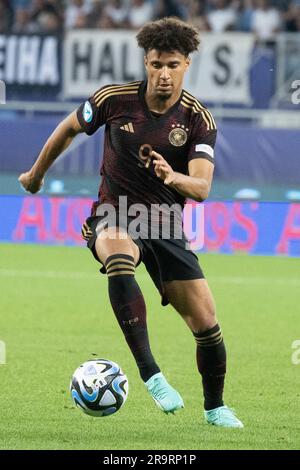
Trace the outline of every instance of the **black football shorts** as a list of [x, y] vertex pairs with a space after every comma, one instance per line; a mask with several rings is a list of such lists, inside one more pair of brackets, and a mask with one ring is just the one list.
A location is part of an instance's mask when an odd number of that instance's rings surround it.
[[[162, 305], [166, 305], [169, 303], [164, 291], [164, 282], [176, 280], [185, 280], [202, 279], [205, 277], [199, 264], [197, 256], [187, 247], [188, 243], [183, 233], [181, 239], [174, 238], [166, 239], [132, 238], [140, 250], [140, 258], [137, 265], [143, 262], [155, 285], [161, 294], [162, 300]], [[82, 232], [83, 238], [87, 241], [87, 245], [93, 254], [96, 260], [100, 262], [95, 249], [95, 242], [100, 230], [105, 228], [104, 224], [101, 228], [102, 216], [92, 216], [87, 219], [82, 228]], [[106, 273], [105, 268], [103, 265], [99, 272]]]

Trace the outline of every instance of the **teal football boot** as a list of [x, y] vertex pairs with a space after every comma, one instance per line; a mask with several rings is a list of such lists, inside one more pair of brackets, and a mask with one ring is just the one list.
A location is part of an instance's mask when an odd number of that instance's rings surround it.
[[217, 426], [231, 428], [243, 428], [244, 426], [242, 422], [236, 417], [234, 410], [229, 408], [226, 406], [221, 406], [211, 410], [204, 410], [204, 415], [207, 423]]
[[183, 399], [177, 391], [172, 387], [168, 383], [162, 373], [157, 373], [150, 378], [145, 384], [149, 392], [154, 400], [156, 404], [160, 409], [166, 413], [173, 413], [177, 410], [184, 407]]

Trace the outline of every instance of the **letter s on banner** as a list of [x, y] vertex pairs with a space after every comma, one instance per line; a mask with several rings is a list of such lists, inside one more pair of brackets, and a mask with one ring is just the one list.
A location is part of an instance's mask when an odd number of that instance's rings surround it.
[[251, 55], [254, 43], [253, 36], [245, 33], [221, 34], [203, 33], [201, 39], [201, 45], [200, 52], [192, 54], [192, 62], [184, 83], [184, 87], [192, 94], [199, 99], [205, 102], [225, 102], [245, 104], [251, 104], [250, 83], [250, 68], [252, 59]]

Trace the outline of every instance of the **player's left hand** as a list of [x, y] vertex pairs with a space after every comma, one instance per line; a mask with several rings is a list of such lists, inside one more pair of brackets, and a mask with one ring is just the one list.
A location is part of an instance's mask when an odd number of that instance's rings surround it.
[[156, 152], [152, 150], [151, 155], [155, 173], [158, 177], [164, 181], [164, 184], [169, 185], [173, 183], [175, 179], [176, 175], [176, 171], [175, 173], [172, 168], [168, 163], [163, 157], [163, 156]]

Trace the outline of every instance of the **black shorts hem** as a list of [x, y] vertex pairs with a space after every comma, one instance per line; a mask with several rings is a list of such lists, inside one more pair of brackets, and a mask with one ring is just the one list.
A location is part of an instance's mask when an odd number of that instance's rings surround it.
[[[187, 241], [184, 235], [179, 239], [169, 238], [171, 239], [146, 239], [142, 238], [132, 239], [139, 249], [140, 253], [140, 257], [136, 266], [143, 262], [150, 276], [161, 296], [161, 302], [163, 306], [167, 305], [169, 302], [165, 293], [164, 282], [187, 280], [204, 279], [205, 277], [199, 263], [198, 258], [192, 251], [187, 248]], [[96, 229], [99, 222], [101, 222], [101, 217], [96, 216], [87, 218], [86, 223], [92, 233], [87, 245], [96, 260], [102, 264], [98, 257], [95, 249], [95, 245], [97, 237]], [[104, 274], [107, 273], [103, 264], [99, 271]]]

